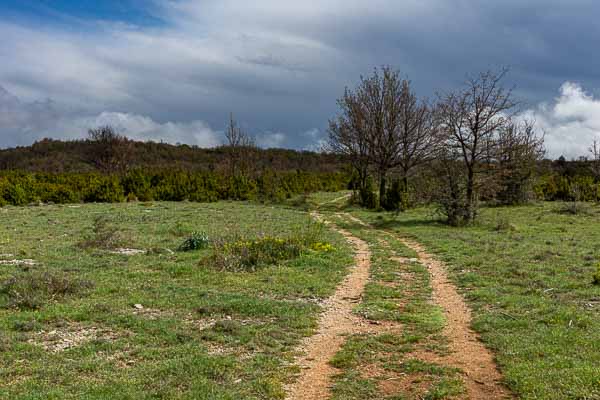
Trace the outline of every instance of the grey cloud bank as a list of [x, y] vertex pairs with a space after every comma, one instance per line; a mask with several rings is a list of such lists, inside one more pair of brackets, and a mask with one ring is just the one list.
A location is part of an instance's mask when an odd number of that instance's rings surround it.
[[206, 147], [213, 147], [221, 144], [221, 133], [213, 131], [204, 121], [194, 121], [187, 123], [168, 122], [164, 123], [159, 123], [146, 116], [128, 113], [116, 112], [103, 112], [97, 115], [82, 115], [62, 110], [51, 101], [27, 103], [23, 102], [0, 87], [0, 125], [2, 129], [2, 139], [5, 146], [30, 145], [33, 141], [48, 137], [55, 138], [76, 139], [83, 138], [88, 129], [100, 126], [109, 125], [114, 127], [120, 132], [133, 139], [142, 140], [164, 141], [170, 143], [186, 143]]
[[600, 57], [592, 53], [600, 38], [600, 27], [595, 18], [600, 14], [600, 4], [592, 1], [509, 1], [375, 0], [371, 1], [341, 0], [295, 2], [267, 0], [247, 2], [229, 0], [155, 2], [155, 13], [165, 24], [158, 26], [139, 26], [101, 21], [84, 21], [76, 29], [58, 25], [41, 26], [18, 20], [0, 21], [0, 85], [8, 90], [0, 94], [0, 147], [27, 144], [43, 136], [69, 138], [82, 137], [91, 123], [114, 123], [136, 138], [188, 143], [207, 146], [216, 145], [231, 111], [264, 147], [283, 146], [310, 148], [323, 139], [328, 119], [336, 113], [335, 98], [375, 66], [390, 64], [407, 74], [422, 95], [433, 97], [436, 91], [450, 90], [460, 84], [466, 74], [504, 65], [511, 67], [508, 84], [517, 84], [517, 95], [527, 101], [540, 126], [546, 131], [550, 156], [581, 156], [600, 129], [595, 88], [599, 86]]

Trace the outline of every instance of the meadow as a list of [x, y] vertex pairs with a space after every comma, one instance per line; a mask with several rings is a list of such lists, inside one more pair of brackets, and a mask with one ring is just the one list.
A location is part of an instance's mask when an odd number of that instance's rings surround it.
[[[276, 206], [234, 201], [205, 204], [186, 202], [139, 202], [112, 204], [50, 205], [0, 208], [0, 399], [284, 399], [287, 385], [301, 372], [295, 362], [300, 342], [317, 330], [319, 313], [354, 264], [352, 247], [334, 228], [339, 226], [370, 245], [371, 276], [353, 312], [374, 326], [394, 328], [374, 334], [352, 333], [330, 363], [337, 369], [331, 385], [332, 399], [466, 399], [462, 371], [440, 362], [449, 352], [443, 310], [433, 302], [429, 272], [399, 239], [408, 237], [418, 241], [448, 266], [448, 274], [473, 311], [473, 328], [493, 353], [507, 389], [520, 399], [600, 399], [600, 286], [593, 283], [600, 259], [600, 208], [589, 204], [573, 215], [565, 203], [540, 203], [516, 207], [483, 207], [477, 223], [467, 227], [454, 228], [442, 223], [432, 208], [420, 208], [401, 213], [367, 211], [347, 205], [347, 192], [301, 196]], [[313, 223], [307, 211], [315, 210], [335, 225], [323, 226]], [[265, 246], [275, 258], [260, 258]], [[418, 356], [425, 353], [433, 355], [425, 362]], [[361, 226], [353, 217], [371, 224]]]
[[327, 251], [306, 250], [298, 257], [273, 265], [266, 265], [252, 272], [223, 271], [201, 262], [212, 252], [212, 248], [185, 252], [177, 250], [193, 231], [203, 231], [210, 239], [228, 241], [250, 240], [266, 237], [284, 238], [296, 235], [310, 223], [307, 214], [290, 209], [241, 203], [202, 204], [182, 202], [170, 203], [86, 204], [74, 206], [6, 207], [1, 209], [0, 259], [0, 399], [139, 399], [148, 398], [199, 399], [282, 398], [282, 385], [296, 372], [291, 364], [295, 344], [314, 330], [320, 302], [331, 294], [351, 261], [351, 253], [340, 235], [323, 230], [323, 241], [328, 243]]
[[474, 311], [473, 328], [480, 333], [483, 341], [493, 351], [506, 383], [520, 399], [600, 399], [600, 286], [594, 283], [600, 261], [600, 208], [586, 203], [578, 214], [571, 214], [572, 204], [548, 202], [517, 207], [482, 208], [479, 221], [474, 226], [454, 228], [439, 222], [433, 208], [421, 208], [398, 214], [391, 213], [383, 214], [353, 210], [352, 213], [370, 222], [377, 228], [415, 238], [448, 264], [451, 279], [458, 287]]

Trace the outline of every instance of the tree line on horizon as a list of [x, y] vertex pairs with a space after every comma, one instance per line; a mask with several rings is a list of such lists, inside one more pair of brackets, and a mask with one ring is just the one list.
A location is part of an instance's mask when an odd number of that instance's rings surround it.
[[[211, 202], [221, 200], [283, 201], [295, 195], [321, 191], [339, 191], [347, 188], [349, 174], [343, 171], [340, 156], [282, 149], [259, 149], [252, 138], [239, 128], [232, 116], [226, 133], [227, 145], [212, 149], [202, 149], [194, 146], [132, 141], [109, 125], [90, 129], [86, 140], [64, 142], [45, 140], [29, 147], [0, 152], [0, 204], [23, 205], [39, 202], [60, 203], [142, 201], [182, 201]], [[26, 168], [7, 168], [16, 158], [26, 154], [15, 161]], [[53, 161], [46, 165], [45, 160]]]
[[252, 136], [243, 130], [231, 115], [222, 146], [206, 149], [191, 145], [133, 141], [110, 126], [89, 129], [87, 139], [67, 141], [44, 139], [30, 146], [0, 150], [0, 204], [20, 205], [38, 201], [62, 202], [144, 200], [183, 200], [204, 201], [261, 199], [280, 200], [311, 191], [351, 189], [355, 191], [354, 200], [362, 206], [390, 210], [403, 210], [419, 204], [436, 204], [450, 224], [461, 225], [475, 220], [479, 203], [485, 201], [500, 204], [521, 204], [533, 199], [547, 200], [596, 201], [600, 199], [600, 144], [595, 142], [590, 149], [591, 157], [568, 161], [562, 157], [554, 161], [546, 159], [542, 134], [537, 131], [534, 122], [520, 118], [518, 104], [503, 83], [507, 71], [486, 72], [468, 79], [463, 87], [453, 92], [440, 95], [434, 101], [418, 98], [410, 82], [388, 66], [362, 78], [355, 90], [347, 89], [338, 101], [339, 113], [329, 124], [327, 145], [320, 152], [258, 148]]
[[592, 159], [579, 161], [586, 164], [585, 172], [572, 177], [566, 175], [565, 160], [550, 164], [551, 170], [542, 171], [549, 164], [545, 159], [544, 136], [535, 126], [535, 121], [526, 119], [520, 114], [519, 103], [513, 96], [513, 90], [502, 84], [508, 70], [489, 71], [467, 78], [463, 86], [454, 91], [440, 94], [432, 101], [418, 97], [409, 80], [401, 77], [400, 72], [388, 67], [375, 70], [371, 76], [361, 78], [356, 88], [346, 90], [338, 101], [339, 114], [330, 122], [328, 148], [333, 153], [345, 156], [352, 166], [357, 202], [366, 207], [393, 210], [403, 210], [417, 203], [435, 203], [450, 225], [469, 224], [476, 219], [480, 201], [487, 200], [506, 205], [522, 204], [534, 198], [549, 200], [591, 200], [600, 197], [600, 145], [593, 143], [591, 150]]

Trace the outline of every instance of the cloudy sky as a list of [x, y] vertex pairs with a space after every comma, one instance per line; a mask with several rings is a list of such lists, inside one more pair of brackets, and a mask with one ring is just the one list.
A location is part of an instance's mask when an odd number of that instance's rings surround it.
[[110, 123], [132, 138], [213, 146], [219, 144], [230, 112], [266, 147], [310, 148], [324, 137], [328, 119], [336, 113], [336, 98], [376, 66], [392, 65], [411, 79], [421, 96], [433, 97], [437, 91], [448, 91], [459, 86], [467, 74], [501, 66], [511, 68], [506, 84], [514, 86], [527, 114], [532, 115], [545, 133], [550, 157], [584, 155], [594, 138], [600, 139], [600, 56], [596, 50], [600, 39], [600, 2], [591, 0], [401, 0], [167, 0], [1, 0], [0, 11], [0, 147], [27, 145], [40, 138], [81, 138], [89, 127]]

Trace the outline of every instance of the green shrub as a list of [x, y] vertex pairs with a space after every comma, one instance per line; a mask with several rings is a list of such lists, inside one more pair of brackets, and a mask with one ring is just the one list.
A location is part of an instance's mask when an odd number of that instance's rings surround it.
[[91, 282], [73, 278], [65, 274], [52, 272], [27, 271], [17, 274], [3, 282], [0, 286], [0, 297], [3, 299], [2, 304], [5, 308], [13, 308], [34, 310], [40, 308], [45, 304], [50, 301], [81, 293], [85, 290], [93, 286]]
[[596, 285], [600, 285], [600, 263], [598, 263], [596, 267], [596, 270], [594, 274], [593, 275], [593, 284]]
[[374, 190], [372, 181], [373, 180], [369, 179], [365, 187], [359, 190], [359, 201], [361, 206], [368, 209], [374, 209], [378, 207], [378, 200], [377, 195]]
[[395, 179], [392, 183], [391, 187], [386, 191], [384, 202], [384, 209], [388, 211], [403, 211], [408, 209], [410, 205], [409, 202], [409, 196], [407, 190], [404, 186], [403, 182], [399, 179]]
[[72, 188], [64, 184], [48, 183], [47, 184], [41, 183], [38, 188], [37, 194], [40, 201], [47, 203], [63, 204], [80, 202], [81, 198], [79, 193], [78, 193]]
[[301, 254], [302, 248], [299, 244], [287, 239], [265, 237], [260, 239], [250, 240], [242, 240], [230, 243], [223, 244], [216, 248], [213, 255], [210, 259], [212, 266], [219, 270], [234, 271], [254, 271], [260, 267], [275, 264], [280, 261], [292, 259], [297, 257]]
[[306, 250], [311, 249], [317, 251], [330, 251], [334, 248], [330, 245], [319, 241], [322, 235], [322, 225], [310, 222], [306, 227], [299, 229], [287, 238], [263, 237], [251, 240], [243, 239], [222, 243], [216, 243], [213, 249], [213, 254], [202, 261], [202, 265], [208, 265], [219, 270], [238, 272], [242, 271], [253, 272], [260, 268], [299, 257]]
[[209, 237], [206, 233], [202, 232], [193, 232], [189, 238], [185, 239], [183, 243], [179, 246], [178, 250], [183, 252], [197, 250], [207, 248], [210, 243]]
[[26, 191], [18, 184], [8, 184], [5, 188], [4, 192], [2, 196], [7, 203], [16, 206], [22, 206], [28, 204], [29, 202]]
[[116, 203], [124, 201], [124, 191], [117, 177], [112, 176], [110, 177], [98, 177], [96, 184], [87, 194], [85, 201], [89, 202], [108, 203]]
[[312, 173], [299, 171], [289, 172], [278, 172], [266, 170], [257, 176], [242, 176], [230, 177], [213, 171], [195, 172], [178, 170], [150, 171], [135, 169], [124, 175], [104, 175], [97, 173], [33, 173], [9, 171], [0, 171], [0, 204], [24, 205], [36, 201], [59, 203], [98, 202], [121, 202], [127, 199], [136, 198], [141, 201], [157, 200], [162, 201], [183, 201], [212, 202], [220, 200], [258, 200], [280, 202], [295, 195], [320, 191], [336, 191], [344, 189], [347, 185], [347, 175], [340, 173]]
[[152, 186], [151, 177], [138, 168], [130, 172], [122, 178], [122, 184], [125, 194], [126, 192], [129, 200], [131, 194], [141, 201], [149, 201], [153, 200]]

